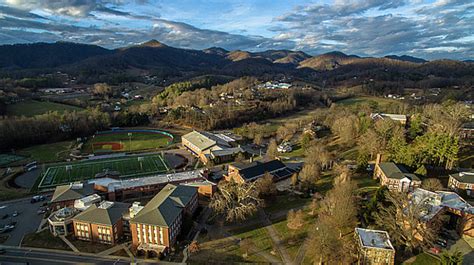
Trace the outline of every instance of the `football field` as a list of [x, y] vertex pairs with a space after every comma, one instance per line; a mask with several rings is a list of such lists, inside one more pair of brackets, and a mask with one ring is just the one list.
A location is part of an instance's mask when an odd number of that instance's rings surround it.
[[55, 165], [48, 167], [42, 175], [41, 180], [38, 186], [41, 189], [54, 187], [58, 185], [66, 184], [77, 181], [81, 181], [95, 178], [97, 174], [111, 172], [118, 172], [121, 178], [129, 178], [145, 176], [168, 172], [168, 167], [162, 156], [158, 154], [153, 155], [144, 155], [124, 156], [105, 159], [101, 159], [82, 161], [78, 162], [64, 163], [60, 165]]

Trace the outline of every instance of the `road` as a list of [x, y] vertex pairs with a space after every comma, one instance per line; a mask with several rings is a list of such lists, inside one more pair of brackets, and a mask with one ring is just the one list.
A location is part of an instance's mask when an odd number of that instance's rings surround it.
[[[0, 223], [0, 227], [13, 222], [17, 222], [16, 223], [14, 230], [1, 235], [9, 235], [9, 237], [4, 244], [11, 246], [18, 246], [21, 242], [24, 235], [30, 233], [35, 232], [41, 222], [43, 215], [38, 215], [37, 212], [44, 202], [30, 203], [31, 198], [30, 197], [6, 202], [0, 202]], [[16, 217], [11, 216], [14, 211], [16, 211], [20, 214]], [[2, 218], [7, 215], [9, 216], [4, 219]]]
[[[131, 260], [127, 257], [107, 256], [97, 256], [93, 254], [78, 253], [56, 250], [24, 248], [10, 247], [5, 247], [6, 253], [0, 255], [0, 264], [40, 264], [48, 265], [65, 264], [109, 264], [131, 264]], [[174, 263], [150, 260], [134, 260], [140, 264], [176, 264]]]

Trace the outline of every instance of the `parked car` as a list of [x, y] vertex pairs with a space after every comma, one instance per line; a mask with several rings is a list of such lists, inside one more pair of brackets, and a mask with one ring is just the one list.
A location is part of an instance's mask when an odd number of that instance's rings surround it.
[[12, 213], [12, 217], [17, 217], [19, 215], [18, 211], [15, 211]]
[[45, 209], [39, 209], [37, 212], [38, 215], [44, 214], [46, 211]]
[[447, 241], [443, 239], [439, 239], [435, 241], [435, 245], [436, 244], [444, 248], [448, 247], [447, 246]]
[[35, 195], [37, 196], [33, 196], [30, 202], [32, 203], [36, 203], [37, 202], [46, 200], [46, 197], [42, 195]]
[[281, 153], [285, 153], [290, 152], [293, 150], [291, 144], [292, 143], [286, 142], [285, 142], [281, 144], [277, 147], [277, 151]]
[[434, 253], [435, 254], [439, 254], [441, 251], [441, 249], [436, 247], [432, 247], [431, 249], [430, 247], [430, 252]]

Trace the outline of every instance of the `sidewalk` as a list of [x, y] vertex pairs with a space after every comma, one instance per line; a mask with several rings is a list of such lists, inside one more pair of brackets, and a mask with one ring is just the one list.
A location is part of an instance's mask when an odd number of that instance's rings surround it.
[[65, 236], [62, 235], [58, 237], [65, 242], [73, 251], [79, 253], [80, 251], [68, 240]]
[[282, 258], [284, 264], [288, 264], [290, 265], [294, 264], [286, 249], [283, 245], [282, 247], [281, 240], [277, 232], [272, 225], [272, 223], [268, 218], [267, 214], [262, 210], [260, 210], [259, 213], [260, 216], [265, 225], [265, 227]]

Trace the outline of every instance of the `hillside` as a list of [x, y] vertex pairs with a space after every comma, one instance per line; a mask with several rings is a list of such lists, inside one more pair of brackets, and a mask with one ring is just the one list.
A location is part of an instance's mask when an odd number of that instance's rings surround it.
[[418, 63], [424, 63], [428, 61], [421, 58], [414, 57], [406, 55], [399, 56], [395, 55], [387, 55], [389, 56], [385, 56], [385, 58], [397, 60], [409, 62]]

